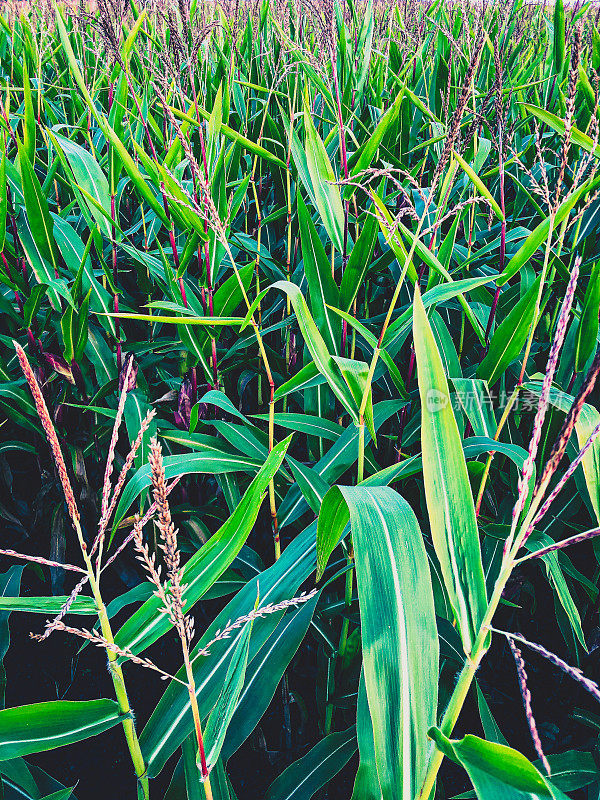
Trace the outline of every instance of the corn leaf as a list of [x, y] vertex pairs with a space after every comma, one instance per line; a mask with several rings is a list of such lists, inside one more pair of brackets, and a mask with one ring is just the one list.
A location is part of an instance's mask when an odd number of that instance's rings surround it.
[[417, 287], [414, 302], [414, 325], [413, 330], [421, 405], [421, 434], [425, 491], [432, 538], [465, 652], [469, 654], [487, 605], [485, 584], [474, 505], [461, 441], [451, 404], [448, 385], [437, 346]]

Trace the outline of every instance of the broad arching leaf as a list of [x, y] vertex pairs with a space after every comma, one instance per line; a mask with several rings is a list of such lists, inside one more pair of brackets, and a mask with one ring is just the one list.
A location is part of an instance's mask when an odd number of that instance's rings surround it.
[[434, 337], [417, 287], [415, 291], [413, 329], [421, 404], [421, 431], [423, 466], [426, 499], [432, 538], [466, 654], [470, 651], [487, 606], [486, 591], [474, 505], [462, 444], [451, 403], [448, 384]]
[[421, 532], [414, 513], [406, 501], [389, 487], [340, 487], [336, 489], [348, 506], [354, 550], [360, 610], [364, 677], [373, 730], [376, 767], [384, 800], [413, 800], [423, 780], [428, 758], [427, 731], [436, 718], [439, 659], [433, 595], [428, 560]]

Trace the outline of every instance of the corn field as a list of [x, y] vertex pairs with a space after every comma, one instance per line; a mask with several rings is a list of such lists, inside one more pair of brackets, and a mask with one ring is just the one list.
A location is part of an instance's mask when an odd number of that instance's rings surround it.
[[520, 0], [479, 5], [465, 0], [223, 0], [101, 0], [60, 4], [4, 4], [0, 16], [0, 559], [0, 797], [11, 799], [124, 798], [179, 800], [444, 800], [599, 799], [600, 787], [600, 407], [599, 389], [600, 225], [600, 12], [592, 3], [529, 5]]

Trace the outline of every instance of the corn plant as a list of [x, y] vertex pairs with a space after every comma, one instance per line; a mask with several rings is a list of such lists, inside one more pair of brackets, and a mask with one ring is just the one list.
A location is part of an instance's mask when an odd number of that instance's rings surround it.
[[[0, 18], [0, 304], [0, 410], [4, 573], [0, 575], [0, 654], [9, 707], [0, 709], [0, 780], [6, 797], [95, 797], [93, 744], [78, 787], [44, 773], [31, 757], [108, 731], [127, 755], [127, 769], [110, 791], [120, 797], [400, 800], [597, 797], [600, 784], [595, 656], [599, 626], [600, 413], [598, 409], [600, 265], [596, 234], [600, 209], [599, 36], [594, 5], [360, 0], [230, 2], [103, 0], [64, 5], [43, 3], [6, 5]], [[90, 680], [85, 700], [22, 693], [11, 664], [23, 643], [8, 627], [16, 612], [26, 614], [40, 661], [65, 634], [78, 638], [85, 658], [108, 662], [111, 696]], [[141, 677], [156, 679], [158, 701], [137, 691]]]

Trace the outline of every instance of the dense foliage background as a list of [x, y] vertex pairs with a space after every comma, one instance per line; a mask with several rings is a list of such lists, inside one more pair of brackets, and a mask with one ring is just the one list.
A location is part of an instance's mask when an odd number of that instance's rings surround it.
[[[124, 3], [114, 0], [56, 8], [43, 2], [0, 15], [1, 160], [0, 171], [0, 543], [6, 553], [0, 581], [0, 654], [4, 659], [0, 721], [0, 774], [5, 798], [132, 796], [151, 797], [203, 797], [181, 647], [153, 592], [157, 589], [130, 541], [135, 513], [146, 513], [153, 500], [148, 462], [152, 436], [161, 443], [167, 481], [180, 478], [169, 496], [184, 573], [185, 610], [196, 622], [190, 645], [200, 715], [213, 753], [210, 793], [217, 798], [426, 798], [439, 767], [438, 797], [560, 797], [599, 797], [599, 691], [572, 678], [598, 679], [600, 460], [597, 361], [600, 294], [598, 81], [600, 49], [596, 7], [452, 2], [340, 2]], [[103, 611], [81, 551], [95, 552], [106, 499], [105, 463], [126, 479], [100, 547]], [[109, 675], [104, 651], [56, 629], [44, 642], [29, 640], [69, 602], [68, 625], [116, 637]], [[81, 519], [78, 543], [62, 476], [30, 389], [34, 375], [49, 409]], [[488, 636], [487, 598], [499, 608], [492, 625], [541, 644], [573, 667], [568, 674], [525, 646], [515, 662], [505, 635]], [[587, 442], [584, 458], [542, 520], [526, 516], [557, 481]], [[525, 517], [519, 558], [581, 533], [585, 541], [516, 564], [505, 559]], [[162, 527], [150, 518], [143, 541], [172, 580]], [[567, 456], [541, 489], [539, 477], [563, 434]], [[198, 654], [228, 623], [266, 606], [266, 611]], [[28, 386], [14, 350], [20, 343], [33, 369]], [[128, 661], [141, 654], [175, 679]], [[136, 724], [118, 692], [123, 673]], [[121, 397], [123, 423], [111, 445]]]

